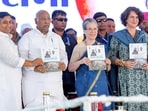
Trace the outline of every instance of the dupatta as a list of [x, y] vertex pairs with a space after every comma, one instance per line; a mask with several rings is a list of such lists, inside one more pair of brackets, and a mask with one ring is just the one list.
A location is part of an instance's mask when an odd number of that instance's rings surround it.
[[127, 46], [130, 44], [128, 43], [146, 43], [147, 42], [146, 38], [145, 33], [144, 31], [136, 30], [136, 34], [134, 38], [132, 38], [127, 29], [122, 29], [124, 30], [121, 30], [113, 34], [113, 36], [114, 36], [123, 43]]

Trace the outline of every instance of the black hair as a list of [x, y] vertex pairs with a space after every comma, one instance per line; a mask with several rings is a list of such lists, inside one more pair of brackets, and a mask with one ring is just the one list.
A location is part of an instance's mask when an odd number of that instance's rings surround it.
[[114, 19], [112, 18], [107, 18], [107, 21], [113, 21], [114, 23]]
[[107, 17], [105, 13], [101, 12], [98, 12], [94, 14], [93, 18], [96, 19], [99, 17], [103, 16]]
[[16, 17], [12, 15], [11, 14], [11, 19], [16, 20]]
[[52, 13], [52, 19], [53, 19], [59, 15], [66, 16], [67, 15], [65, 11], [61, 10], [54, 10]]
[[74, 34], [77, 34], [77, 31], [72, 28], [68, 28], [68, 30], [67, 28], [65, 32], [67, 32], [71, 30], [72, 30], [76, 33]]
[[0, 12], [0, 18], [4, 18], [6, 16], [12, 16], [7, 12]]
[[127, 20], [129, 15], [130, 15], [131, 11], [134, 11], [138, 16], [139, 20], [138, 27], [140, 25], [144, 18], [142, 11], [139, 10], [141, 9], [134, 7], [129, 7], [125, 9], [121, 14], [121, 21], [124, 26], [126, 26], [127, 25], [126, 20]]

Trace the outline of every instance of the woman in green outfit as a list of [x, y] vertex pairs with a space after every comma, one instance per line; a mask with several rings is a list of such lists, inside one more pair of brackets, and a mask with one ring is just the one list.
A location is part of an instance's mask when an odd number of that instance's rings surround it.
[[[147, 48], [148, 38], [147, 34], [143, 31], [137, 29], [137, 28], [142, 21], [143, 19], [143, 15], [141, 11], [138, 8], [134, 7], [129, 7], [125, 9], [125, 10], [121, 15], [121, 21], [122, 23], [125, 27], [125, 29], [118, 31], [114, 33], [111, 41], [110, 58], [113, 64], [117, 65], [118, 67], [118, 74], [120, 86], [121, 96], [135, 96], [141, 94], [147, 96], [148, 96], [148, 66], [147, 59], [145, 63], [141, 64], [141, 68], [135, 68], [135, 67], [137, 63], [135, 60], [130, 58], [130, 44], [134, 43], [138, 46], [139, 42], [141, 44], [146, 44], [146, 46]], [[144, 103], [123, 103], [124, 106], [127, 111], [148, 111], [148, 102]], [[143, 57], [143, 55], [139, 56], [142, 57]], [[146, 56], [147, 57], [147, 53]]]

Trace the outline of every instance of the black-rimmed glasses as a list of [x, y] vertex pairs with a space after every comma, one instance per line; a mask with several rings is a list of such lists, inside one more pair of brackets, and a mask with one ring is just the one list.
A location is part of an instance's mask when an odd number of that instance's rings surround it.
[[69, 20], [67, 18], [55, 18], [53, 19], [61, 22], [65, 21], [63, 22], [66, 22]]

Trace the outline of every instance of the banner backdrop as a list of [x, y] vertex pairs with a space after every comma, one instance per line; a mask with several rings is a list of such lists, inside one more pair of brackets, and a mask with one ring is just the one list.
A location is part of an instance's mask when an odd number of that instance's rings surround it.
[[[110, 17], [114, 19], [116, 24], [116, 30], [120, 29], [124, 28], [123, 27], [120, 21], [120, 15], [123, 10], [129, 6], [135, 6], [141, 9], [142, 11], [147, 12], [148, 10], [147, 8], [148, 2], [147, 3], [148, 0], [1, 0], [0, 3], [0, 11], [7, 11], [11, 14], [15, 16], [18, 24], [18, 28], [17, 29], [19, 33], [21, 24], [25, 23], [29, 23], [33, 26], [31, 27], [35, 27], [35, 23], [34, 21], [35, 15], [38, 10], [43, 9], [47, 10], [50, 14], [51, 15], [53, 10], [60, 9], [66, 11], [68, 20], [67, 24], [67, 28], [73, 28], [78, 32], [78, 36], [82, 36], [83, 35], [82, 26], [82, 20], [88, 17], [92, 17], [94, 13], [98, 12], [99, 11], [103, 12], [107, 14], [107, 17]], [[50, 27], [51, 29], [52, 27], [52, 23]]]

